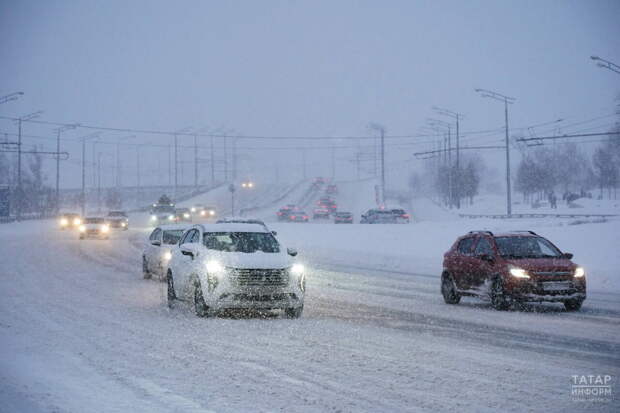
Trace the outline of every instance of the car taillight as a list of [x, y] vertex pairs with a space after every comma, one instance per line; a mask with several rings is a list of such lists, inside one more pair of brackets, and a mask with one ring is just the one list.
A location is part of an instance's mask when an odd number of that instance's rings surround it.
[[409, 214], [403, 214], [402, 217], [405, 218], [409, 218], [410, 217]]
[[293, 215], [292, 216], [291, 214], [290, 219], [294, 219], [297, 217]]
[[303, 216], [304, 219], [308, 219], [310, 217], [306, 216]]

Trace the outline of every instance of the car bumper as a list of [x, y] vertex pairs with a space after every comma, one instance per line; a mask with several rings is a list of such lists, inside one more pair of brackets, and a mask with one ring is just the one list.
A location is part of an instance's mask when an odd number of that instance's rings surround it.
[[[515, 284], [507, 292], [514, 298], [519, 301], [536, 302], [563, 302], [569, 300], [586, 300], [586, 288], [585, 283], [572, 280], [558, 280], [556, 281], [531, 281], [520, 284]], [[561, 284], [562, 286], [558, 288], [549, 288], [545, 286], [549, 283]]]
[[287, 285], [279, 286], [263, 286], [241, 287], [224, 280], [216, 285], [211, 292], [205, 290], [209, 288], [208, 280], [201, 277], [201, 285], [203, 288], [203, 296], [208, 306], [215, 310], [234, 309], [274, 309], [297, 308], [303, 306], [305, 294], [305, 278], [300, 278], [290, 279]]

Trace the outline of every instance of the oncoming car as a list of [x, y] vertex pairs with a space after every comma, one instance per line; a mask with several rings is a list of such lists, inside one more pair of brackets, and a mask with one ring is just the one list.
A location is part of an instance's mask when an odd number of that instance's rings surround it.
[[165, 280], [165, 276], [168, 268], [168, 263], [171, 257], [171, 250], [178, 242], [187, 226], [181, 225], [163, 225], [154, 229], [150, 234], [148, 242], [143, 252], [142, 261], [143, 273], [144, 279], [150, 279], [155, 274], [161, 281]]
[[76, 213], [63, 213], [59, 218], [59, 228], [62, 230], [69, 228], [78, 228], [82, 223], [82, 219], [80, 215]]
[[109, 239], [109, 233], [110, 229], [109, 225], [104, 218], [98, 217], [86, 217], [83, 221], [79, 228], [79, 239], [82, 240], [86, 238], [90, 238]]
[[190, 222], [192, 221], [192, 217], [191, 212], [189, 208], [176, 208], [174, 216], [174, 221], [177, 222]]
[[512, 303], [525, 302], [562, 302], [568, 311], [579, 310], [586, 297], [586, 281], [585, 270], [571, 261], [572, 254], [562, 252], [548, 240], [530, 231], [521, 231], [503, 234], [494, 234], [489, 231], [473, 231], [459, 238], [444, 256], [444, 268], [441, 279], [441, 292], [447, 304], [458, 304], [462, 295], [477, 296], [490, 299], [492, 306], [498, 310], [506, 310]]
[[302, 314], [306, 287], [305, 272], [303, 265], [294, 261], [297, 252], [290, 249], [284, 250], [271, 232], [256, 224], [211, 224], [191, 226], [183, 235], [177, 247], [173, 248], [172, 255], [167, 272], [168, 303], [171, 307], [176, 299], [189, 301], [193, 306], [194, 311], [199, 317], [212, 316], [218, 311], [225, 309], [241, 309], [284, 310], [285, 315], [290, 318], [298, 318]]
[[110, 211], [106, 218], [111, 228], [118, 228], [123, 230], [127, 230], [129, 226], [129, 220], [126, 213], [123, 211]]

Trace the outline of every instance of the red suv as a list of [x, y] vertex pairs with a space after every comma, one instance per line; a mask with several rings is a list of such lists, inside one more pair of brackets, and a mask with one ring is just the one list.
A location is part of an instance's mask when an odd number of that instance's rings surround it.
[[531, 231], [523, 231], [504, 234], [494, 234], [489, 231], [473, 231], [458, 239], [444, 256], [443, 271], [441, 279], [441, 291], [446, 303], [451, 304], [459, 303], [461, 296], [470, 296], [489, 297], [493, 307], [498, 310], [508, 309], [512, 303], [525, 302], [563, 302], [567, 311], [578, 311], [586, 297], [586, 279], [584, 269], [571, 262], [572, 254], [562, 252], [548, 240]]

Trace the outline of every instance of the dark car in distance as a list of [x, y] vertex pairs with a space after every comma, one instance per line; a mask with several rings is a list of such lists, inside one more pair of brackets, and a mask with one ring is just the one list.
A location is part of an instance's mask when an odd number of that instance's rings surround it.
[[292, 211], [288, 216], [288, 221], [291, 222], [309, 222], [309, 218], [308, 214], [304, 211]]
[[353, 222], [353, 214], [349, 212], [336, 212], [334, 215], [334, 223], [337, 224], [345, 223], [346, 224], [352, 224]]
[[513, 303], [528, 302], [562, 302], [568, 311], [575, 311], [580, 309], [586, 297], [586, 281], [585, 270], [572, 262], [572, 254], [562, 252], [548, 240], [531, 231], [521, 231], [502, 234], [495, 234], [489, 231], [472, 231], [458, 239], [444, 256], [443, 271], [441, 278], [441, 292], [447, 304], [458, 304], [462, 296], [476, 296], [490, 299], [492, 306], [498, 310], [508, 309]]
[[116, 228], [126, 230], [129, 228], [129, 220], [126, 212], [122, 211], [110, 211], [107, 215], [106, 220], [111, 228]]

